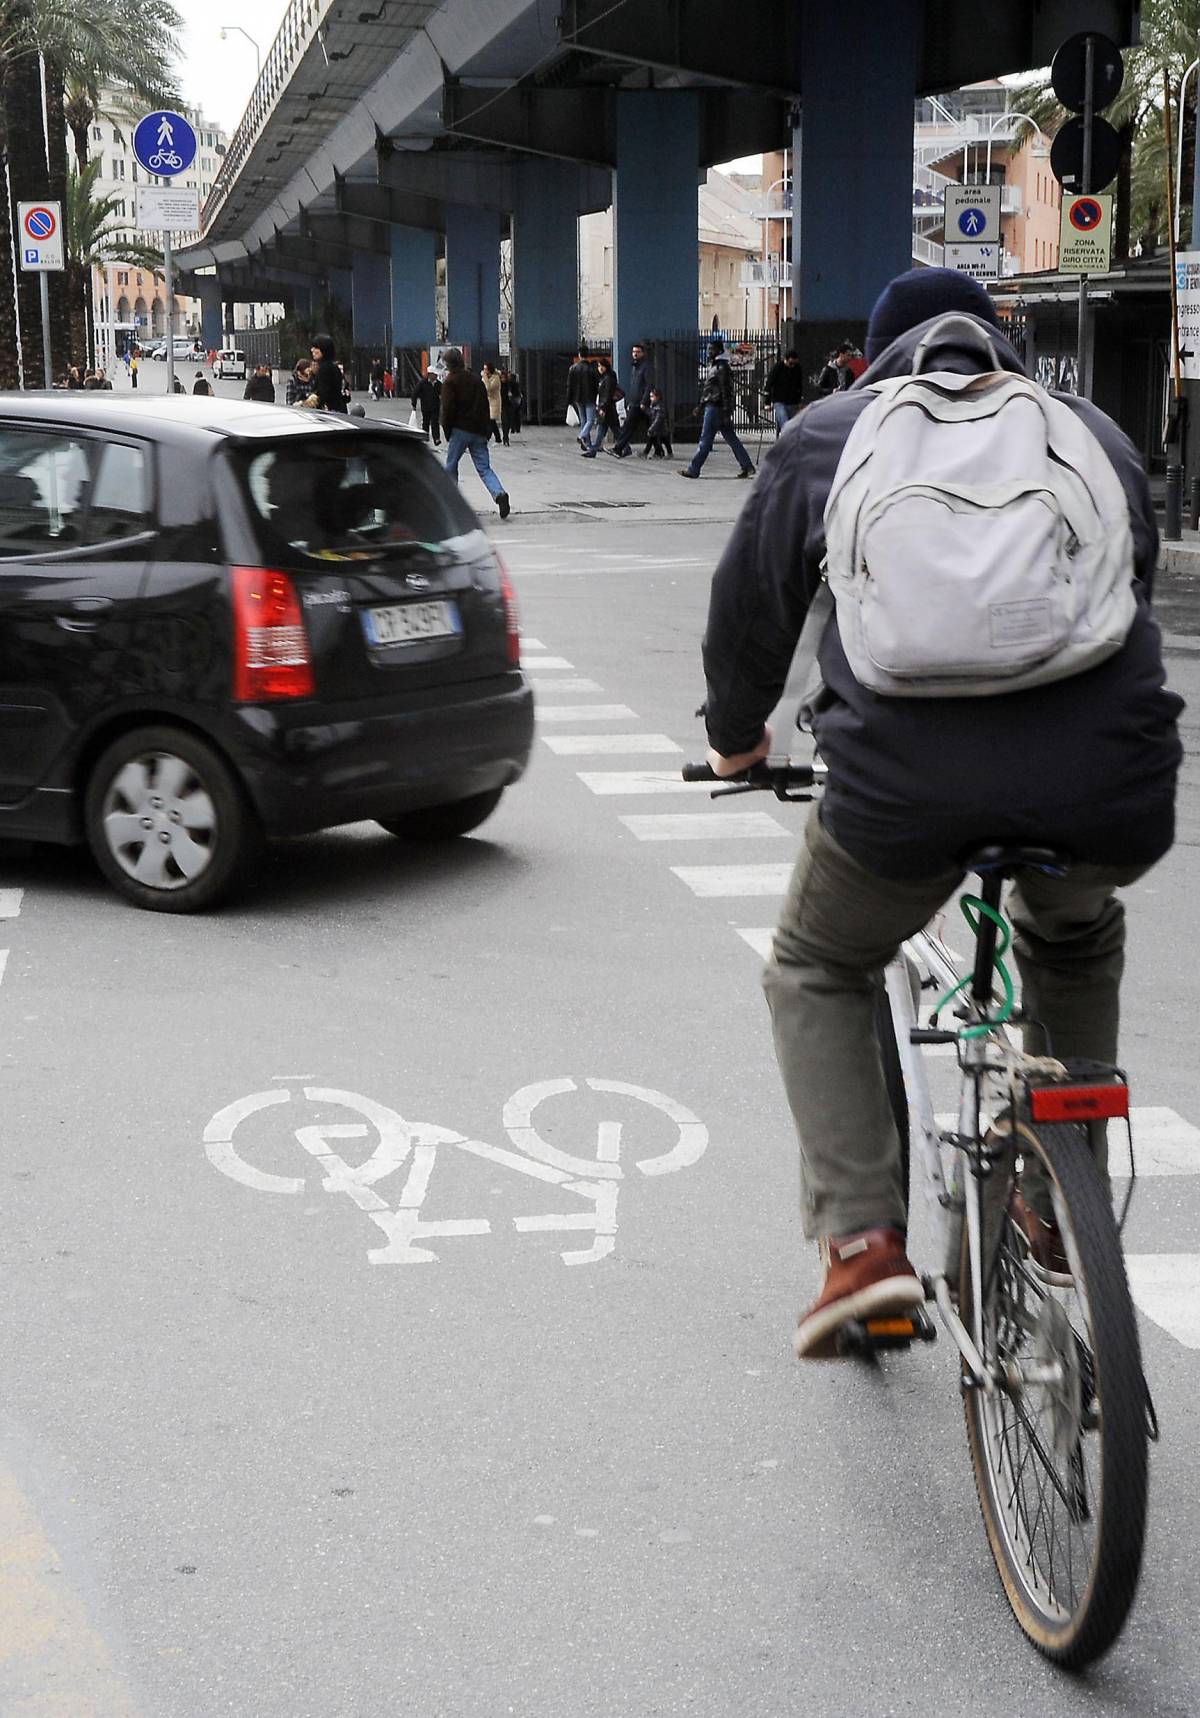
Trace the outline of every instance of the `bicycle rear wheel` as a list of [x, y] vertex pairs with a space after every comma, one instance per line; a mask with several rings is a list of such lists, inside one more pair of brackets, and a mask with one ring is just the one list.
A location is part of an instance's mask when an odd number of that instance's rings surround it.
[[[984, 1355], [1003, 1380], [993, 1394], [971, 1387], [964, 1399], [970, 1453], [985, 1527], [999, 1574], [1017, 1621], [1040, 1652], [1069, 1668], [1081, 1668], [1108, 1651], [1124, 1625], [1137, 1589], [1145, 1534], [1148, 1483], [1146, 1401], [1137, 1328], [1115, 1221], [1082, 1126], [1020, 1127], [1016, 1146], [1025, 1165], [1039, 1158], [1052, 1192], [1054, 1209], [1070, 1264], [1069, 1278], [1053, 1287], [1029, 1255], [1023, 1233], [1009, 1216], [1001, 1223], [995, 1259], [984, 1263]], [[964, 1228], [960, 1289], [962, 1317], [973, 1329], [968, 1231]]]

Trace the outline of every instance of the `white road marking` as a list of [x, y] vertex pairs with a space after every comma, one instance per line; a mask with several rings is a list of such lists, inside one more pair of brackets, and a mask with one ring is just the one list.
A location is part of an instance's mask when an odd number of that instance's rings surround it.
[[1144, 1315], [1187, 1348], [1200, 1351], [1200, 1253], [1126, 1255], [1126, 1265], [1134, 1300]]
[[617, 753], [622, 754], [680, 753], [684, 749], [664, 734], [604, 734], [586, 735], [542, 735], [544, 743], [558, 755]]
[[597, 796], [638, 795], [669, 793], [711, 793], [711, 782], [684, 782], [677, 771], [633, 771], [579, 772], [579, 779]]
[[[1150, 1106], [1134, 1106], [1131, 1117], [1136, 1171], [1138, 1176], [1200, 1175], [1200, 1129], [1189, 1123], [1172, 1108]], [[1122, 1155], [1120, 1130], [1118, 1124], [1109, 1129], [1110, 1145], [1114, 1176], [1120, 1175]]]
[[[580, 677], [564, 677], [546, 681], [537, 688], [539, 695], [545, 694], [578, 693], [597, 694], [603, 691], [603, 687], [592, 679]], [[534, 665], [525, 664], [526, 669]]]
[[546, 646], [539, 640], [522, 634], [521, 641], [521, 647], [522, 651], [530, 651], [539, 652], [545, 650]]
[[734, 839], [754, 840], [795, 837], [766, 812], [728, 813], [715, 817], [708, 813], [686, 814], [624, 815], [619, 819], [639, 841], [656, 841]]
[[770, 864], [721, 865], [690, 867], [672, 866], [672, 871], [700, 898], [768, 896], [785, 894], [794, 866], [789, 862]]
[[0, 949], [0, 982], [2, 982], [6, 971], [10, 951], [6, 949]]
[[537, 704], [535, 708], [535, 720], [539, 723], [553, 723], [605, 721], [615, 721], [625, 719], [636, 719], [636, 712], [622, 704], [566, 706], [549, 706]]
[[547, 654], [540, 656], [536, 655], [524, 665], [528, 672], [538, 671], [571, 670], [574, 666], [567, 658]]
[[764, 960], [768, 959], [772, 950], [774, 934], [774, 928], [743, 928], [738, 930], [738, 935]]
[[2, 888], [0, 892], [0, 919], [16, 918], [20, 912], [24, 892], [24, 888]]

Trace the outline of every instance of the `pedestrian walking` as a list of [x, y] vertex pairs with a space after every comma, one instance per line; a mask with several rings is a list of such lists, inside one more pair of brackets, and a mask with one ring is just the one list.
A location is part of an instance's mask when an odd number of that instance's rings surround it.
[[521, 433], [521, 418], [524, 400], [517, 374], [506, 367], [501, 370], [502, 416], [503, 445], [510, 446], [510, 435]]
[[138, 386], [138, 376], [140, 361], [138, 354], [135, 351], [130, 358], [128, 367], [131, 386], [135, 391]]
[[702, 425], [699, 443], [690, 464], [680, 470], [680, 476], [696, 479], [711, 452], [716, 437], [719, 433], [729, 446], [739, 465], [739, 477], [744, 479], [752, 476], [755, 468], [749, 455], [733, 428], [734, 392], [731, 372], [722, 340], [714, 338], [707, 347], [709, 364], [701, 394]]
[[601, 450], [607, 434], [611, 431], [615, 440], [621, 432], [621, 422], [617, 410], [617, 402], [624, 397], [617, 376], [608, 358], [600, 357], [596, 359], [597, 391], [594, 432], [591, 441], [584, 449], [584, 457], [595, 458]]
[[201, 370], [196, 370], [192, 390], [192, 395], [212, 396], [214, 391], [210, 383]]
[[568, 372], [567, 422], [572, 422], [571, 413], [575, 413], [576, 438], [584, 451], [588, 450], [590, 436], [595, 426], [598, 379], [596, 370], [585, 348], [581, 346], [575, 362]]
[[774, 365], [768, 375], [764, 390], [764, 399], [772, 410], [778, 435], [801, 409], [804, 381], [798, 353], [792, 348]]
[[288, 380], [285, 395], [285, 403], [289, 406], [301, 405], [311, 393], [311, 374], [314, 367], [309, 359], [301, 359], [294, 368]]
[[430, 436], [434, 445], [440, 445], [441, 439], [439, 426], [441, 385], [436, 376], [427, 374], [420, 377], [411, 399], [412, 409], [420, 413], [424, 432]]
[[458, 482], [458, 467], [464, 453], [468, 453], [482, 482], [496, 502], [502, 520], [507, 518], [511, 510], [509, 497], [490, 463], [489, 445], [491, 420], [487, 391], [480, 377], [466, 368], [461, 350], [451, 347], [442, 356], [447, 375], [441, 391], [441, 426], [447, 440], [446, 471]]
[[253, 374], [246, 382], [243, 399], [263, 403], [275, 403], [276, 393], [270, 366], [264, 363], [257, 364]]
[[503, 406], [501, 377], [491, 362], [485, 362], [482, 368], [482, 380], [488, 397], [490, 427], [489, 434], [498, 445], [502, 440], [501, 422]]
[[674, 458], [670, 422], [665, 403], [657, 389], [651, 389], [648, 400], [649, 417], [646, 441], [638, 457]]
[[644, 346], [640, 341], [633, 345], [631, 352], [632, 361], [628, 384], [624, 391], [626, 409], [624, 425], [619, 432], [610, 453], [617, 457], [627, 457], [632, 451], [631, 442], [644, 434], [650, 418], [649, 398], [654, 385], [654, 374]]
[[383, 396], [384, 376], [384, 363], [382, 357], [377, 356], [371, 361], [369, 373], [369, 393], [371, 398], [376, 401], [380, 400]]

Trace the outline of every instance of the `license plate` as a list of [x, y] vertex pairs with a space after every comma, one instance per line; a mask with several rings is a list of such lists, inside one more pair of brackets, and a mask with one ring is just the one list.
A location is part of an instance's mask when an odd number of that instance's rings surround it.
[[363, 615], [363, 623], [369, 643], [376, 646], [402, 645], [458, 636], [462, 629], [457, 605], [447, 599], [417, 603], [408, 603], [366, 610]]

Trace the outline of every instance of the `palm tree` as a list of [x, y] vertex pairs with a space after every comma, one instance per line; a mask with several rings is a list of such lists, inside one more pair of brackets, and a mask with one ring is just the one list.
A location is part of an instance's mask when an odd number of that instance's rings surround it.
[[[153, 108], [171, 106], [178, 100], [178, 88], [169, 68], [178, 51], [177, 35], [183, 22], [172, 0], [145, 0], [135, 12], [119, 0], [86, 0], [67, 31], [61, 34], [50, 16], [47, 53], [61, 71], [65, 118], [72, 135], [78, 167], [86, 166], [90, 155], [90, 128], [101, 114], [122, 129], [134, 127], [141, 103]], [[36, 5], [52, 11], [62, 0], [35, 0]], [[119, 93], [115, 101], [106, 95], [106, 86], [116, 86]]]
[[94, 189], [101, 163], [94, 159], [80, 172], [71, 167], [68, 174], [64, 212], [66, 248], [66, 284], [71, 326], [71, 351], [81, 356], [86, 352], [89, 364], [95, 360], [91, 283], [93, 267], [125, 262], [159, 276], [163, 270], [163, 255], [151, 246], [129, 238], [117, 216], [120, 199], [114, 194], [96, 199]]

